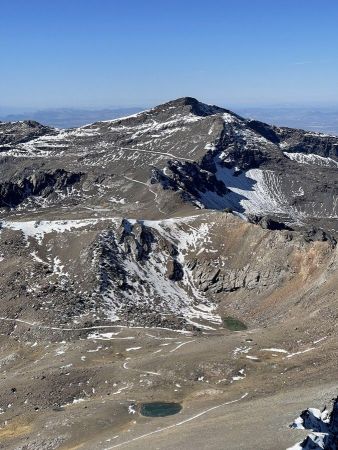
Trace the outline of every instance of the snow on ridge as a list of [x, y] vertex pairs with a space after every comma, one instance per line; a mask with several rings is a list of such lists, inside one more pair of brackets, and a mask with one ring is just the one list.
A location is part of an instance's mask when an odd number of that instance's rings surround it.
[[[53, 232], [60, 233], [98, 224], [101, 221], [109, 221], [119, 224], [123, 217], [101, 217], [103, 218], [87, 219], [72, 219], [25, 221], [8, 221], [6, 220], [0, 221], [0, 224], [5, 228], [9, 228], [13, 230], [22, 231], [26, 237], [34, 237], [41, 241], [44, 235]], [[147, 225], [154, 228], [161, 224], [170, 224], [184, 222], [188, 222], [199, 216], [196, 215], [187, 217], [166, 219], [163, 220], [143, 221], [142, 222]], [[135, 219], [127, 219], [133, 224], [138, 221]]]
[[314, 165], [325, 167], [337, 168], [338, 166], [338, 162], [329, 157], [324, 157], [314, 154], [309, 153], [309, 154], [300, 153], [294, 152], [296, 153], [283, 152], [285, 156], [289, 159], [293, 161], [295, 161], [301, 164]]
[[322, 137], [337, 138], [337, 136], [333, 134], [329, 134], [321, 132], [317, 132], [313, 131], [314, 132], [307, 132], [303, 135], [305, 136], [309, 136]]
[[233, 123], [238, 122], [238, 118], [233, 114], [226, 112], [227, 113], [223, 113], [222, 116], [224, 123], [229, 124]]
[[[167, 313], [174, 314], [178, 317], [184, 317], [188, 323], [206, 329], [211, 329], [221, 323], [219, 315], [215, 312], [216, 306], [211, 302], [195, 287], [192, 276], [185, 263], [185, 255], [190, 250], [195, 251], [201, 243], [210, 242], [209, 232], [210, 225], [204, 222], [191, 227], [190, 222], [200, 216], [194, 216], [173, 218], [162, 220], [141, 221], [129, 219], [130, 224], [141, 223], [155, 231], [168, 241], [177, 247], [178, 251], [177, 261], [181, 264], [184, 273], [181, 282], [176, 282], [168, 278], [167, 269], [168, 253], [160, 247], [154, 247], [146, 263], [140, 264], [132, 255], [128, 255], [122, 262], [128, 276], [128, 282], [134, 286], [134, 292], [124, 292], [125, 299], [136, 305], [152, 308], [152, 299], [161, 298], [164, 318]], [[2, 221], [2, 227], [22, 231], [26, 239], [33, 238], [41, 245], [46, 234], [70, 232], [97, 225], [101, 221], [113, 222], [114, 228], [120, 225], [122, 218], [101, 218], [77, 220], [31, 221]], [[120, 297], [116, 295], [116, 289], [113, 285], [104, 293], [105, 307], [105, 312], [111, 320], [117, 320], [119, 313]], [[54, 272], [60, 275], [67, 275], [59, 258], [55, 257], [53, 261]], [[140, 278], [146, 281], [146, 285], [142, 285], [136, 282]]]
[[298, 220], [302, 214], [294, 208], [290, 206], [288, 198], [284, 194], [280, 181], [277, 175], [271, 170], [253, 169], [235, 175], [235, 170], [227, 168], [222, 165], [221, 160], [216, 161], [216, 165], [217, 169], [216, 176], [218, 180], [223, 181], [224, 184], [231, 192], [223, 196], [218, 196], [215, 192], [201, 193], [201, 198], [203, 202], [208, 207], [215, 207], [219, 209], [230, 207], [236, 210], [241, 210], [247, 214], [256, 214], [265, 215], [275, 213], [290, 215], [294, 218]]
[[[165, 104], [163, 105], [158, 105], [154, 107], [143, 110], [133, 114], [112, 119], [104, 120], [103, 120], [85, 125], [84, 125], [78, 128], [86, 128], [92, 126], [92, 125], [101, 123], [112, 124], [117, 123], [115, 122], [125, 121], [132, 118], [136, 118], [144, 114], [147, 115], [157, 110], [162, 106], [165, 106]], [[204, 117], [197, 116], [191, 113], [191, 115], [198, 118], [198, 119], [202, 119]], [[212, 105], [211, 105], [205, 105], [209, 108], [210, 112], [213, 107]], [[177, 107], [174, 105], [166, 109], [174, 109]], [[213, 114], [217, 114], [216, 112]]]
[[309, 408], [303, 411], [300, 416], [296, 418], [290, 426], [291, 429], [306, 430], [310, 430], [311, 432], [304, 441], [300, 442], [289, 448], [286, 450], [298, 450], [327, 449], [335, 449], [338, 429], [337, 428], [336, 419], [337, 409], [335, 400], [331, 414], [330, 414], [326, 406], [322, 411], [316, 408]]
[[13, 145], [6, 144], [0, 147], [6, 150], [0, 152], [0, 157], [12, 156], [13, 157], [32, 157], [37, 158], [61, 156], [63, 155], [65, 149], [69, 148], [72, 138], [90, 137], [100, 135], [100, 128], [90, 128], [78, 127], [80, 128], [68, 129], [54, 129], [58, 134], [47, 134], [31, 139], [31, 140]]
[[[44, 158], [53, 156], [53, 153], [50, 151], [38, 150], [36, 149], [30, 150], [19, 148], [15, 148], [13, 149], [8, 149], [10, 150], [0, 152], [0, 158], [8, 157], [8, 156], [16, 158], [25, 157]], [[63, 152], [59, 152], [59, 156], [63, 154]]]
[[61, 220], [49, 221], [45, 220], [41, 221], [3, 221], [2, 226], [13, 230], [22, 231], [26, 239], [30, 237], [36, 238], [40, 245], [41, 244], [45, 234], [56, 232], [57, 233], [62, 233], [68, 231], [70, 231], [92, 225], [96, 225], [100, 220], [107, 220], [105, 219], [86, 219], [82, 220]]
[[185, 125], [191, 123], [197, 122], [204, 119], [204, 117], [193, 115], [195, 114], [190, 113], [185, 115], [178, 114], [172, 115], [169, 119], [162, 122], [158, 121], [154, 119], [150, 122], [144, 122], [138, 125], [128, 126], [124, 124], [120, 124], [119, 126], [113, 126], [108, 129], [112, 132], [123, 132], [131, 134], [131, 139], [135, 139], [142, 136], [146, 134], [155, 133], [160, 133], [159, 135], [155, 135], [151, 137], [165, 137], [166, 135], [170, 135], [178, 131], [183, 130]]
[[[287, 217], [294, 223], [302, 224], [306, 217], [318, 217], [337, 218], [336, 205], [336, 199], [334, 198], [331, 205], [322, 207], [316, 205], [313, 210], [309, 210], [310, 205], [305, 208], [300, 205], [292, 205], [292, 199], [304, 196], [306, 187], [301, 185], [298, 179], [293, 180], [286, 186], [284, 180], [275, 171], [271, 170], [257, 168], [248, 170], [243, 172], [236, 168], [229, 168], [224, 165], [224, 162], [229, 162], [229, 157], [227, 151], [223, 151], [214, 158], [217, 170], [215, 174], [217, 179], [223, 182], [226, 187], [230, 192], [220, 195], [211, 190], [205, 192], [199, 190], [199, 197], [194, 203], [200, 207], [221, 210], [229, 208], [242, 214], [272, 215], [277, 214]], [[328, 158], [318, 157], [315, 159], [321, 162], [328, 160], [334, 167], [338, 167], [338, 162]]]
[[[185, 254], [191, 248], [196, 249], [201, 241], [208, 239], [209, 229], [208, 224], [203, 223], [198, 227], [191, 227], [189, 224], [190, 218], [171, 219], [154, 221], [145, 221], [129, 220], [129, 224], [133, 225], [138, 222], [152, 229], [158, 233], [166, 240], [176, 246], [178, 250], [177, 260], [181, 265], [183, 272], [183, 278], [179, 283], [168, 278], [167, 269], [168, 253], [155, 245], [146, 262], [140, 265], [131, 255], [124, 259], [123, 264], [128, 277], [128, 281], [134, 288], [132, 293], [125, 291], [123, 294], [128, 302], [144, 307], [146, 305], [152, 309], [152, 298], [161, 298], [161, 308], [165, 317], [166, 313], [174, 314], [178, 317], [182, 317], [189, 323], [205, 329], [213, 329], [213, 326], [221, 324], [221, 317], [215, 312], [216, 306], [205, 297], [195, 286], [190, 272], [187, 268], [185, 262]], [[114, 286], [106, 292], [106, 313], [118, 314], [121, 299], [117, 298]], [[141, 285], [134, 279], [143, 279], [145, 284]], [[205, 321], [211, 324], [206, 326]]]
[[130, 115], [124, 116], [117, 118], [105, 120], [103, 120], [86, 125], [85, 125], [80, 128], [88, 127], [94, 124], [99, 123], [112, 123], [120, 121], [123, 121], [131, 118], [135, 118], [143, 114], [147, 114], [153, 111], [156, 108], [149, 108]]

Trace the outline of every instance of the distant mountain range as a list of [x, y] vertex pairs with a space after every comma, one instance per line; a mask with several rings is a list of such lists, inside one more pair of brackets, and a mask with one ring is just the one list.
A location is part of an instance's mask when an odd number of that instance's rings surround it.
[[303, 129], [315, 132], [320, 132], [338, 135], [338, 108], [324, 108], [319, 107], [315, 108], [297, 107], [250, 107], [246, 108], [234, 108], [236, 112], [245, 117], [253, 118], [259, 120], [275, 125], [284, 126], [294, 128]]
[[0, 121], [6, 122], [28, 120], [34, 120], [45, 125], [52, 126], [58, 128], [74, 128], [98, 121], [109, 120], [133, 114], [142, 110], [144, 108], [133, 107], [128, 108], [118, 108], [93, 110], [85, 109], [62, 108], [48, 109], [26, 112], [22, 113], [0, 114]]
[[[319, 107], [315, 108], [297, 107], [279, 107], [233, 107], [233, 110], [242, 116], [263, 121], [270, 124], [289, 127], [330, 134], [338, 135], [338, 108]], [[0, 108], [0, 121], [6, 122], [24, 120], [34, 120], [45, 125], [61, 128], [73, 128], [99, 121], [109, 120], [130, 115], [139, 112], [145, 108], [137, 107], [131, 107], [127, 108], [84, 109], [72, 108], [60, 108], [46, 109], [34, 111], [6, 114], [3, 108]]]

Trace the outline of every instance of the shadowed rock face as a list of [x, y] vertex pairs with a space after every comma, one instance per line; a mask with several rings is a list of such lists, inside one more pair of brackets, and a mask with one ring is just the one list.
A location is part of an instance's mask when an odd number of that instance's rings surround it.
[[332, 409], [330, 412], [326, 407], [321, 411], [315, 408], [311, 408], [304, 410], [301, 414], [290, 427], [294, 429], [305, 429], [313, 431], [310, 435], [306, 437], [304, 441], [287, 450], [313, 450], [317, 449], [332, 450], [336, 450], [338, 447], [338, 397], [333, 402]]
[[7, 181], [1, 184], [0, 185], [0, 207], [15, 207], [21, 204], [26, 199], [30, 197], [39, 196], [43, 198], [47, 198], [52, 196], [57, 197], [56, 192], [61, 192], [68, 188], [73, 186], [80, 182], [83, 174], [79, 173], [70, 173], [62, 169], [58, 169], [54, 171], [46, 172], [38, 171], [27, 177], [18, 175], [11, 181]]
[[247, 218], [250, 223], [256, 224], [261, 226], [262, 228], [272, 230], [292, 230], [291, 228], [287, 226], [283, 223], [278, 222], [268, 217], [253, 215], [249, 214]]

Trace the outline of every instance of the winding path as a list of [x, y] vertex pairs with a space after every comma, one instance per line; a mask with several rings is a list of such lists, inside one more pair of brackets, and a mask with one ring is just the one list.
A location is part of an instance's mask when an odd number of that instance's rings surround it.
[[193, 421], [206, 414], [221, 407], [235, 403], [247, 397], [248, 391], [239, 398], [231, 401], [225, 402], [215, 406], [207, 409], [189, 418], [177, 423], [168, 426], [163, 428], [157, 429], [153, 431], [136, 437], [127, 441], [122, 442], [113, 446], [105, 448], [104, 450], [111, 450], [115, 448], [121, 447], [136, 441], [155, 434], [163, 432], [163, 431], [178, 427], [186, 423]]

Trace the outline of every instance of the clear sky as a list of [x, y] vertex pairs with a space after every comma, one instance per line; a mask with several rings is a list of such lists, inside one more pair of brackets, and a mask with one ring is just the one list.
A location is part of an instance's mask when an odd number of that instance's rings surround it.
[[0, 0], [0, 107], [92, 107], [150, 105], [181, 96], [194, 96], [203, 101], [224, 105], [309, 104], [338, 105], [338, 0], [44, 0]]

